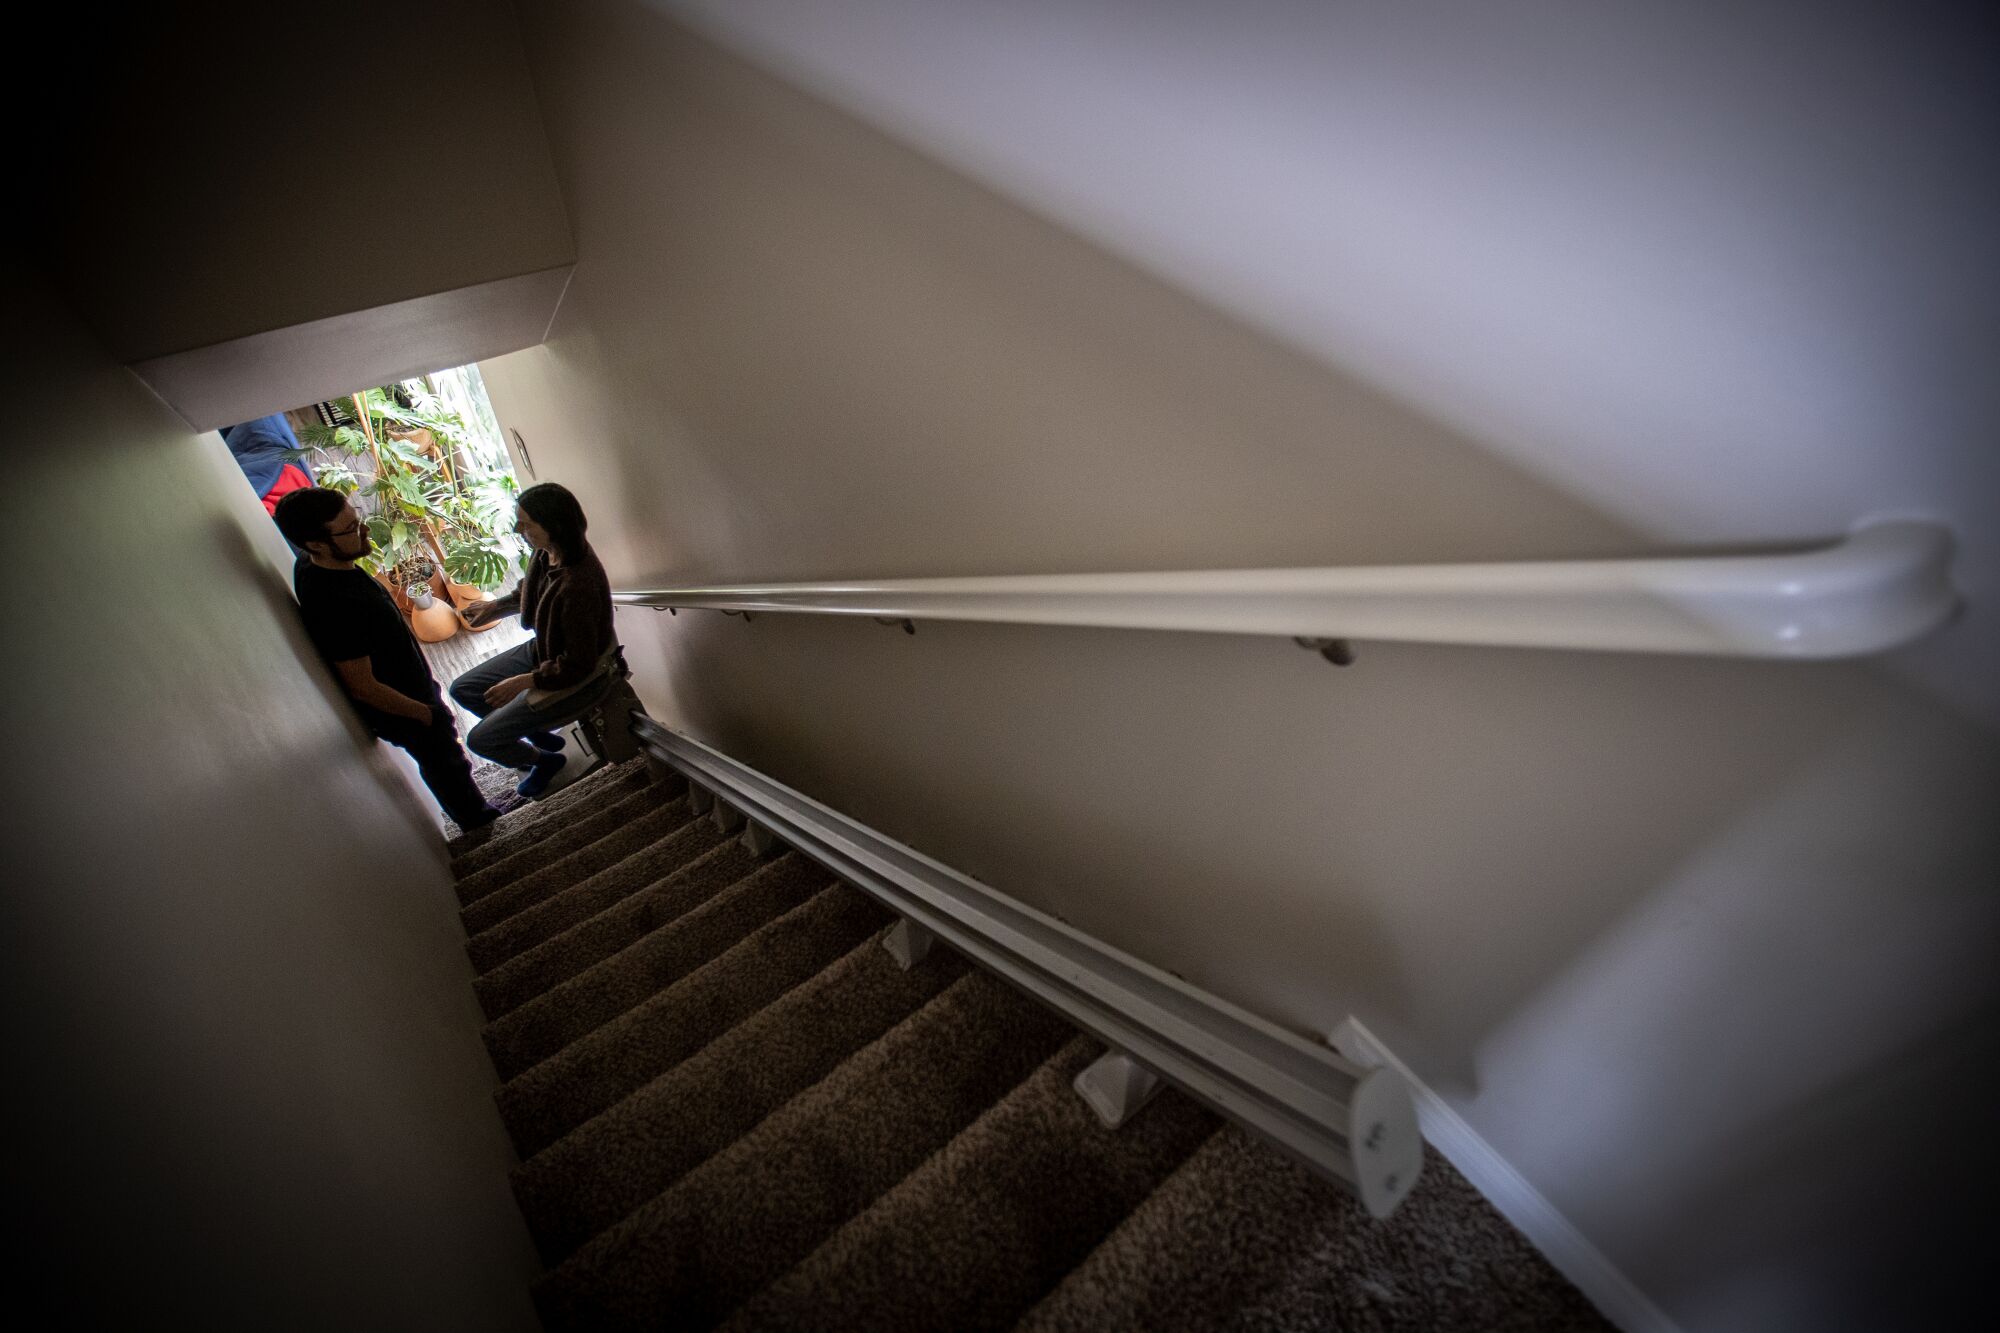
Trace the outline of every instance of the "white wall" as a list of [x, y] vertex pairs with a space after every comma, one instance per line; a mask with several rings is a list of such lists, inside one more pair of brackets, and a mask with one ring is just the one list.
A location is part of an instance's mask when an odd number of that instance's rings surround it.
[[[1890, 7], [1858, 0], [1523, 0], [1497, 5], [1475, 0], [978, 0], [946, 6], [919, 0], [651, 0], [910, 144], [1277, 338], [1364, 378], [1649, 536], [1690, 543], [1819, 539], [1877, 511], [1946, 516], [1961, 537], [1960, 581], [1979, 604], [2000, 601], [2000, 397], [1994, 391], [2000, 192], [1990, 161], [2000, 121], [1992, 71], [2000, 29], [1990, 8], [1930, 0]], [[1903, 669], [2000, 727], [2000, 618], [1985, 618], [1952, 640], [1907, 654]]]
[[535, 1329], [527, 1286], [538, 1266], [505, 1184], [512, 1153], [490, 1104], [492, 1085], [439, 834], [345, 708], [303, 636], [284, 576], [269, 558], [276, 534], [216, 436], [195, 437], [36, 285], [8, 273], [7, 306], [16, 323], [6, 359], [7, 479], [0, 491], [0, 621], [6, 625], [5, 776], [0, 781], [0, 1016], [7, 1052], [7, 1190], [16, 1251], [9, 1308], [34, 1327]]
[[[1977, 1127], [1992, 1119], [2000, 747], [1924, 662], [1970, 662], [1990, 617], [1975, 588], [1972, 614], [1894, 668], [1367, 645], [1346, 672], [1277, 640], [937, 624], [909, 637], [862, 622], [624, 613], [620, 629], [656, 714], [947, 862], [1298, 1030], [1323, 1034], [1351, 1012], [1382, 1037], [1659, 1305], [1692, 1330], [1906, 1326], [1972, 1295], [1961, 1254], [1995, 1162]], [[1734, 540], [1830, 532], [1866, 508], [1944, 499], [1978, 511], [1959, 435], [1938, 430], [1891, 456], [1856, 431], [1798, 486], [1751, 425], [1779, 397], [1819, 412], [1788, 368], [1817, 358], [1816, 320], [1788, 307], [1760, 341], [1714, 331], [1728, 291], [1667, 281], [1626, 233], [1616, 116], [1561, 90], [1576, 62], [1551, 63], [1543, 90], [1489, 27], [1344, 50], [1323, 95], [1373, 94], [1391, 128], [1453, 111], [1454, 79], [1403, 80], [1412, 60], [1481, 51], [1603, 145], [1604, 200], [1539, 230], [1450, 191], [1435, 139], [1410, 143], [1355, 187], [1355, 208], [1387, 208], [1398, 176], [1439, 177], [1440, 208], [1397, 213], [1522, 283], [1471, 310], [1463, 271], [1412, 311], [1387, 242], [1326, 267], [1365, 237], [1339, 228], [1327, 253], [1282, 265], [1285, 291], [1403, 345], [1432, 387], [1399, 384], [1381, 348], [1280, 337], [1131, 263], [985, 185], [743, 64], [641, 3], [524, 6], [530, 61], [579, 247], [575, 278], [547, 344], [482, 366], [501, 421], [525, 436], [540, 476], [577, 489], [616, 582], [1471, 559], [1651, 551], [1669, 534]], [[955, 106], [945, 86], [1006, 91], [987, 118], [1037, 140], [1034, 161], [1069, 162], [1111, 114], [1063, 100], [1093, 80], [1148, 93], [1137, 109], [1164, 116], [1163, 67], [1189, 110], [1159, 157], [1238, 213], [1230, 253], [1263, 264], [1279, 239], [1256, 228], [1293, 215], [1233, 176], [1279, 147], [1202, 90], [1216, 44], [1164, 50], [1182, 10], [1096, 43], [1002, 40], [1118, 12], [1094, 6], [1013, 7], [964, 54], [958, 23], [856, 3], [839, 26], [773, 6], [832, 60], [856, 33], [885, 53], [877, 96], [922, 82], [927, 106]], [[1216, 232], [1194, 201], [1118, 173], [1148, 137], [1098, 156], [1094, 202], [1139, 192], [1160, 227]], [[1474, 106], [1452, 124], [1589, 186], [1578, 151]], [[1645, 86], [1652, 33], [1634, 24], [1631, 68], [1602, 76], [1607, 100]], [[1716, 78], [1732, 39], [1660, 19]], [[1701, 201], [1647, 193], [1658, 229], [1701, 228]], [[1732, 377], [1680, 360], [1711, 335], [1740, 355]], [[1235, 90], [1305, 74], [1237, 55]], [[1908, 370], [1909, 341], [1857, 357], [1870, 377]], [[1544, 453], [1523, 447], [1526, 408], [1547, 409]], [[1665, 440], [1699, 442], [1695, 465], [1663, 464]], [[1069, 109], [1044, 122], [1009, 121], [1026, 100]], [[1561, 361], [1593, 349], [1631, 382]], [[1910, 278], [1914, 311], [1958, 299]], [[1600, 344], [1620, 319], [1633, 328], [1629, 359]], [[1806, 229], [1801, 264], [1836, 241]], [[1778, 40], [1741, 50], [1753, 71]], [[1973, 412], [1963, 391], [1934, 411]]]

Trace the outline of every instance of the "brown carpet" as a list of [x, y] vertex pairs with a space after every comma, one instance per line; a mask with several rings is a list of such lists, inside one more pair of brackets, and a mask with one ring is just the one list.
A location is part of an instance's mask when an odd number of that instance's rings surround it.
[[[540, 801], [521, 804], [487, 828], [468, 833], [454, 830], [448, 840], [455, 874], [461, 879], [519, 848], [564, 829], [572, 816], [589, 803], [606, 801], [650, 785], [656, 785], [662, 798], [679, 794], [686, 786], [677, 776], [659, 784], [651, 784], [643, 761], [635, 760], [619, 766], [602, 766]], [[498, 784], [501, 775], [512, 773], [517, 783], [519, 774], [488, 763], [475, 769], [475, 782]]]
[[[488, 1018], [497, 1018], [665, 926], [669, 926], [713, 896], [720, 887], [733, 887], [756, 871], [756, 859], [734, 839], [714, 847], [652, 884], [517, 955], [478, 978], [474, 987]], [[790, 885], [818, 881], [814, 870], [795, 856], [761, 877], [763, 882]]]
[[1102, 1048], [943, 947], [906, 973], [881, 945], [891, 917], [797, 852], [758, 858], [690, 809], [681, 779], [654, 784], [637, 762], [600, 771], [452, 846], [489, 1050], [503, 1079], [498, 1110], [522, 1157], [513, 1189], [550, 1270], [533, 1293], [551, 1331], [667, 1328], [953, 1330], [1600, 1330], [1606, 1323], [1440, 1158], [1394, 1216], [1377, 1223], [1350, 1197], [1179, 1094], [1167, 1090], [1116, 1132], [1101, 1128], [1069, 1083]]
[[461, 915], [471, 939], [476, 965], [483, 971], [494, 964], [479, 957], [479, 935], [520, 915], [524, 910], [571, 891], [602, 871], [615, 868], [636, 853], [664, 866], [673, 859], [659, 851], [659, 840], [676, 831], [696, 835], [693, 812], [684, 798], [653, 805], [606, 834], [506, 883], [483, 885], [484, 891], [464, 905]]
[[860, 1216], [843, 1226], [806, 1259], [743, 1306], [727, 1326], [736, 1329], [788, 1329], [810, 1324], [817, 1309], [867, 1310], [870, 1328], [885, 1330], [1005, 1328], [1088, 1254], [1094, 1245], [1219, 1126], [1215, 1117], [1184, 1097], [1157, 1098], [1117, 1132], [1105, 1130], [1069, 1084], [1105, 1048], [1089, 1038], [1079, 1036]]
[[[472, 774], [474, 785], [490, 804], [511, 812], [515, 808], [538, 805], [555, 797], [575, 783], [594, 775], [604, 766], [596, 757], [572, 743], [566, 751], [567, 763], [555, 778], [556, 786], [540, 801], [528, 801], [518, 796], [516, 789], [524, 775], [522, 771], [509, 768], [476, 757], [472, 757]], [[482, 843], [492, 836], [490, 826], [469, 835], [447, 816], [444, 821], [447, 841], [454, 844], [454, 851]]]
[[459, 902], [467, 908], [499, 889], [510, 887], [535, 872], [623, 827], [641, 815], [669, 802], [657, 788], [642, 785], [622, 794], [617, 791], [607, 792], [604, 803], [576, 809], [566, 818], [544, 819], [523, 834], [537, 834], [516, 849], [497, 856], [481, 869], [463, 874], [458, 883]]
[[[1604, 1329], [1606, 1324], [1448, 1164], [1429, 1149], [1420, 1184], [1388, 1220], [1371, 1220], [1357, 1202], [1232, 1126], [1221, 1129], [1018, 1325], [1025, 1333], [1090, 1333], [1104, 1329], [1427, 1329], [1455, 1333], [1512, 1330], [1554, 1333]], [[1233, 1256], [1230, 1264], [1212, 1263], [1215, 1254]]]

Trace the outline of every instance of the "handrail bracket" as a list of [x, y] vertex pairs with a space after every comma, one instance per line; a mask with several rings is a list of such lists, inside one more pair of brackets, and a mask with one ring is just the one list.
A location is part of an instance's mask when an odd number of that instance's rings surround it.
[[1295, 636], [1294, 641], [1299, 647], [1316, 652], [1332, 665], [1345, 667], [1353, 664], [1356, 657], [1351, 641], [1344, 638], [1322, 638]]

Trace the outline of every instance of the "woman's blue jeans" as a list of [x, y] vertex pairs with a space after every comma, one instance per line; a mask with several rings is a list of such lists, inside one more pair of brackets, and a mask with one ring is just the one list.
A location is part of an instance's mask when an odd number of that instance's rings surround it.
[[482, 719], [466, 737], [467, 747], [474, 753], [503, 766], [519, 769], [531, 768], [539, 753], [525, 738], [530, 735], [548, 732], [573, 719], [574, 714], [537, 711], [528, 702], [526, 690], [496, 710], [484, 700], [486, 691], [506, 678], [531, 672], [534, 666], [533, 640], [518, 645], [459, 675], [449, 687], [450, 696], [463, 708]]

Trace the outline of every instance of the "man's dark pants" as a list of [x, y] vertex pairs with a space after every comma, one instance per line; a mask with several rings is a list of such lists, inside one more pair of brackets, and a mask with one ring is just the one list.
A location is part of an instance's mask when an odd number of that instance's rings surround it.
[[473, 781], [469, 759], [461, 746], [451, 711], [445, 706], [433, 687], [430, 722], [426, 724], [405, 718], [378, 713], [370, 720], [376, 736], [405, 750], [417, 762], [424, 783], [454, 822], [465, 825], [483, 811], [488, 802]]

